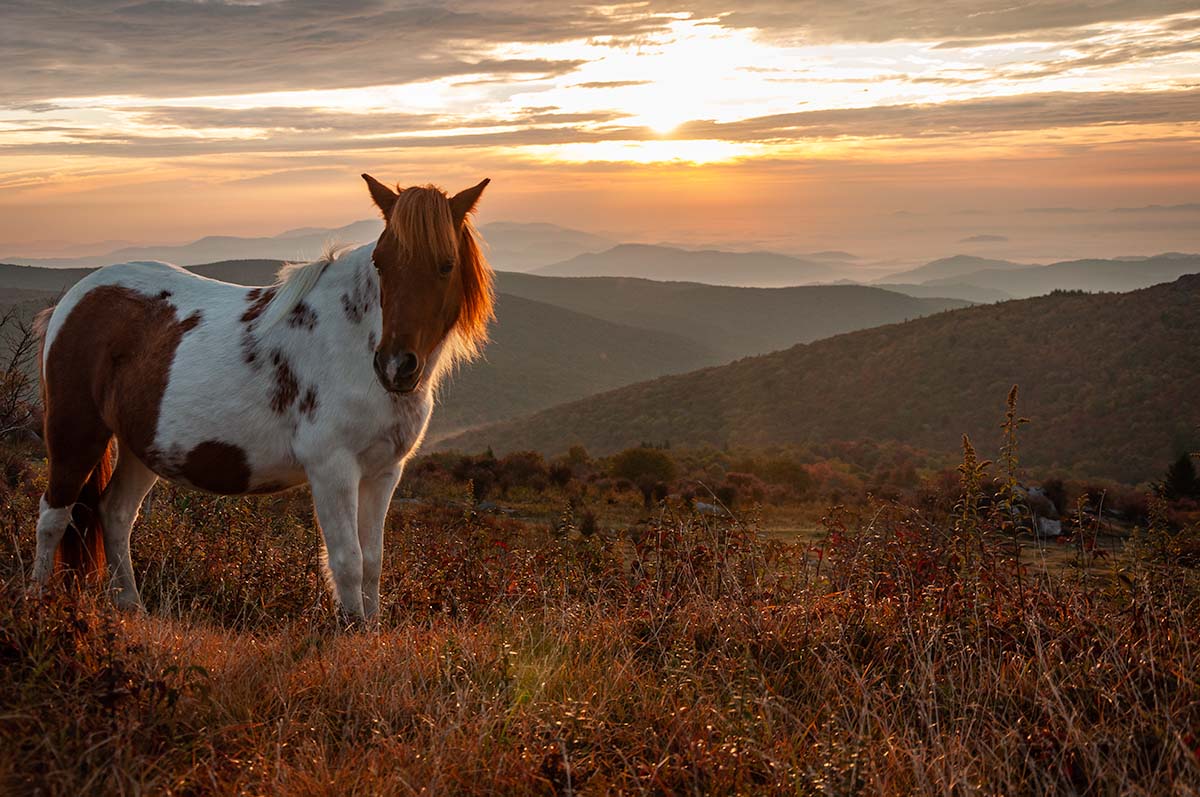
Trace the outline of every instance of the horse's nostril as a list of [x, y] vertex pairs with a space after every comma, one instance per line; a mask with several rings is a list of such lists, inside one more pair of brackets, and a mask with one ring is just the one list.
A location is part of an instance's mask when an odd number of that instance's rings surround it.
[[406, 377], [410, 377], [418, 371], [420, 366], [419, 359], [415, 353], [411, 352], [404, 352], [397, 357], [397, 376]]

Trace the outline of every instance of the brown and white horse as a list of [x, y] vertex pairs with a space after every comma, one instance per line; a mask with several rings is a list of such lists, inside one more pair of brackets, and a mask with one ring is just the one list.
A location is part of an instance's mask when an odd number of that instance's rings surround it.
[[208, 279], [160, 262], [127, 263], [101, 269], [77, 283], [42, 320], [41, 370], [50, 483], [41, 501], [33, 579], [43, 585], [54, 570], [55, 558], [78, 572], [106, 566], [119, 605], [141, 607], [130, 558], [130, 530], [145, 496], [159, 477], [223, 495], [270, 493], [309, 483], [325, 543], [327, 566], [338, 604], [349, 620], [377, 614], [384, 520], [404, 464], [420, 444], [430, 417], [438, 381], [456, 361], [473, 356], [484, 341], [493, 306], [492, 276], [469, 218], [488, 180], [451, 197], [431, 186], [394, 190], [363, 174], [387, 225], [376, 243], [282, 270], [275, 286], [252, 289]]

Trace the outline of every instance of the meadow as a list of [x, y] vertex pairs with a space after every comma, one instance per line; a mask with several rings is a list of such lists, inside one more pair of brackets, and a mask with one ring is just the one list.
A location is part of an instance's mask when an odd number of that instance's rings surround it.
[[789, 541], [758, 532], [753, 502], [723, 518], [695, 512], [676, 496], [630, 494], [627, 507], [594, 514], [569, 501], [549, 524], [476, 500], [470, 481], [457, 499], [401, 498], [388, 521], [382, 618], [377, 629], [346, 632], [335, 625], [321, 570], [319, 539], [306, 493], [247, 499], [209, 497], [161, 483], [151, 494], [135, 532], [134, 557], [149, 615], [117, 613], [94, 584], [30, 595], [25, 578], [44, 466], [35, 448], [5, 450], [0, 542], [0, 783], [12, 794], [445, 794], [1195, 794], [1200, 785], [1200, 544], [1194, 516], [1155, 497], [1119, 553], [1094, 547], [1095, 528], [1081, 512], [1062, 568], [1019, 565], [1006, 473], [967, 454], [953, 484], [921, 482], [924, 498], [869, 499], [817, 509], [820, 533]]

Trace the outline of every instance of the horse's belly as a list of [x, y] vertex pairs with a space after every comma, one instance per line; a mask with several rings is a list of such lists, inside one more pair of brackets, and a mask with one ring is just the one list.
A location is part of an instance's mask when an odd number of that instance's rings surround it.
[[237, 444], [215, 440], [207, 440], [193, 445], [170, 445], [149, 450], [143, 457], [150, 468], [161, 477], [209, 492], [224, 495], [260, 494], [277, 492], [299, 486], [307, 481], [305, 472], [296, 462], [286, 460], [268, 464], [254, 464], [250, 452]]

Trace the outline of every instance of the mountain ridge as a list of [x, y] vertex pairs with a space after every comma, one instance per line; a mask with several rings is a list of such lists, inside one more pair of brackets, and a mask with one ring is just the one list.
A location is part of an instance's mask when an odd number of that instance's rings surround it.
[[[648, 440], [690, 445], [759, 447], [826, 440], [894, 440], [933, 450], [954, 450], [966, 432], [984, 452], [996, 451], [1005, 394], [1014, 383], [1021, 386], [1020, 412], [1034, 421], [1024, 432], [1022, 462], [1133, 482], [1155, 477], [1181, 446], [1195, 445], [1200, 416], [1200, 346], [1200, 275], [1190, 275], [1171, 282], [1120, 295], [1070, 292], [952, 311], [892, 325], [848, 333], [764, 355], [629, 386], [438, 442], [439, 449], [510, 451], [527, 447], [554, 455], [577, 443], [603, 455]], [[1129, 318], [1142, 319], [1131, 329]]]
[[623, 243], [602, 252], [580, 254], [568, 260], [536, 269], [532, 272], [541, 276], [576, 277], [637, 277], [661, 281], [682, 281], [741, 287], [791, 287], [834, 277], [839, 272], [827, 262], [816, 262], [778, 253], [765, 251], [731, 252], [713, 249], [692, 250], [654, 244]]

